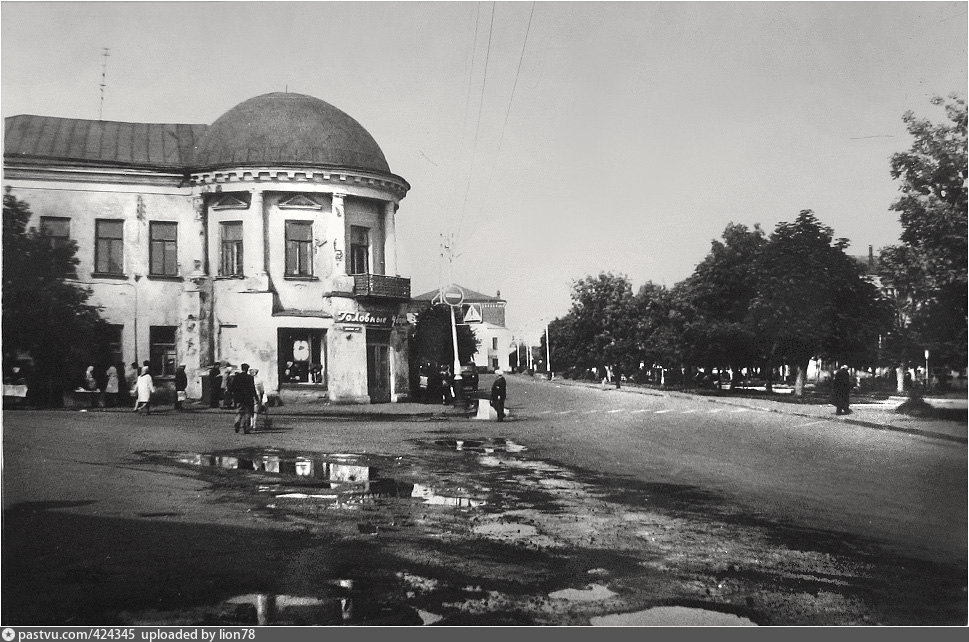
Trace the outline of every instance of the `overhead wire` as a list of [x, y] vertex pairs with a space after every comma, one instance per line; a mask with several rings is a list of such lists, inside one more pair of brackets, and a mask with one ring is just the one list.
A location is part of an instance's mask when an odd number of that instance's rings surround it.
[[503, 124], [500, 132], [498, 144], [494, 162], [491, 169], [484, 193], [486, 199], [491, 195], [490, 189], [495, 175], [503, 146], [503, 141], [515, 96], [522, 67], [535, 8], [534, 0], [531, 4], [531, 8], [523, 40], [518, 64], [515, 75], [512, 90], [509, 99]]
[[474, 170], [479, 139], [481, 119], [483, 108], [488, 69], [490, 60], [495, 11], [495, 3], [492, 2], [488, 41], [485, 60], [475, 131], [471, 157], [471, 163], [468, 174], [463, 202], [459, 217], [455, 239], [455, 244], [460, 240], [461, 232]]

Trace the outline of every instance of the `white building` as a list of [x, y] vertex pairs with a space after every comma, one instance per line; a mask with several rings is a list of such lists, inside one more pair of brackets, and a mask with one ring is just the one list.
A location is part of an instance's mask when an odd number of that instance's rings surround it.
[[269, 391], [288, 396], [312, 396], [347, 403], [399, 401], [407, 394], [406, 308], [411, 284], [397, 272], [395, 214], [410, 185], [392, 172], [378, 144], [355, 119], [322, 100], [300, 94], [270, 93], [240, 103], [210, 125], [125, 123], [24, 115], [5, 118], [4, 181], [16, 197], [29, 203], [36, 218], [31, 224], [78, 243], [78, 281], [93, 291], [92, 304], [103, 306], [103, 316], [116, 331], [117, 361], [149, 361], [156, 379], [170, 377], [179, 363], [187, 365], [190, 396], [201, 396], [201, 376], [213, 362], [256, 366]]

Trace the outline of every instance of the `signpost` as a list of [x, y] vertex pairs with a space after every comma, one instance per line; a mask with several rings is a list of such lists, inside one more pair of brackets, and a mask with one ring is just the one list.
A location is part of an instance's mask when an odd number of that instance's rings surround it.
[[464, 293], [462, 289], [455, 284], [451, 284], [442, 288], [440, 292], [440, 297], [443, 302], [450, 306], [450, 316], [453, 352], [454, 356], [453, 368], [454, 388], [454, 404], [456, 408], [464, 405], [462, 382], [461, 367], [459, 358], [455, 314], [462, 304], [464, 300]]

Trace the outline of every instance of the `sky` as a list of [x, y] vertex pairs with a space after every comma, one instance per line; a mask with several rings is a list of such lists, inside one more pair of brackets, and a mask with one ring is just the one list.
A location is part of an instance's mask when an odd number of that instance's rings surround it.
[[759, 224], [767, 231], [810, 208], [860, 255], [897, 242], [901, 228], [890, 204], [899, 196], [888, 159], [912, 146], [901, 116], [907, 111], [941, 122], [945, 114], [929, 102], [934, 95], [967, 94], [967, 2], [818, 3], [660, 2], [205, 2], [3, 2], [0, 8], [0, 102], [4, 116], [34, 114], [138, 122], [208, 124], [245, 99], [279, 90], [319, 97], [351, 115], [375, 137], [394, 172], [412, 185], [397, 214], [399, 272], [411, 278], [414, 296], [453, 282], [507, 300], [507, 325], [516, 336], [536, 341], [546, 322], [568, 312], [573, 281], [607, 271], [629, 277], [635, 290], [649, 281], [671, 287], [691, 274], [729, 223]]

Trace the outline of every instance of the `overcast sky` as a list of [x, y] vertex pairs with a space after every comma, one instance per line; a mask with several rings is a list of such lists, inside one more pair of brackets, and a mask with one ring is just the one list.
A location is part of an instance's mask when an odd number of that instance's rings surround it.
[[2, 9], [2, 106], [4, 117], [22, 113], [98, 119], [104, 47], [109, 47], [103, 113], [104, 120], [208, 124], [248, 97], [285, 90], [317, 96], [353, 116], [375, 137], [394, 172], [413, 186], [398, 212], [400, 270], [418, 295], [453, 279], [440, 249], [442, 234], [456, 237], [453, 281], [508, 300], [508, 327], [537, 337], [542, 321], [567, 312], [571, 281], [604, 271], [627, 274], [636, 288], [650, 280], [671, 286], [688, 276], [729, 222], [772, 228], [810, 208], [860, 255], [898, 241], [898, 215], [888, 210], [898, 191], [889, 174], [889, 156], [911, 145], [901, 118], [906, 109], [941, 121], [943, 113], [929, 102], [933, 95], [967, 94], [967, 4], [963, 2], [821, 3], [606, 3], [598, 2], [420, 3], [318, 2], [178, 3], [3, 2]]

